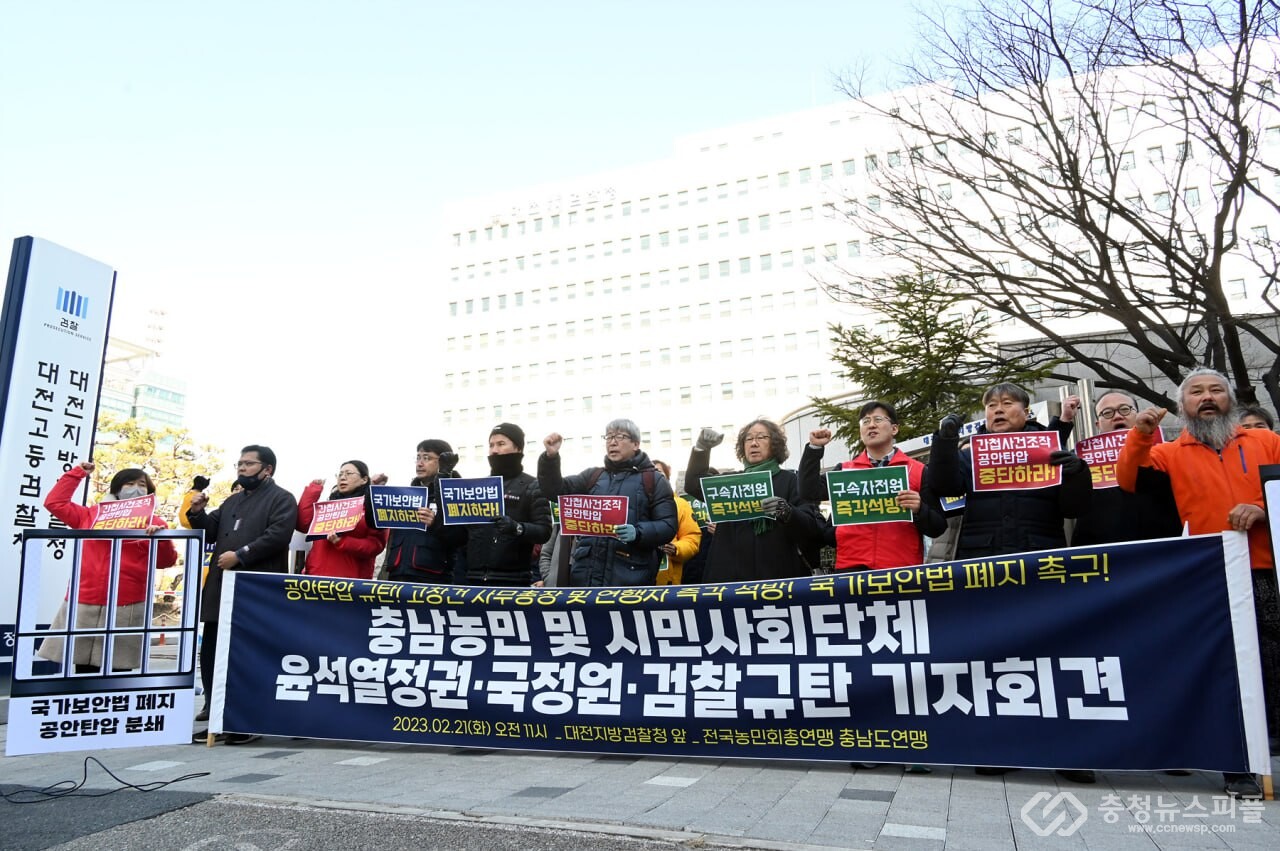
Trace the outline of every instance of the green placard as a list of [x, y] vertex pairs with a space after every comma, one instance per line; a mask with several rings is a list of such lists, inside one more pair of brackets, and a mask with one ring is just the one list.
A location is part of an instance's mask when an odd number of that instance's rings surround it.
[[717, 523], [751, 520], [768, 517], [761, 509], [761, 500], [773, 496], [771, 475], [767, 472], [729, 474], [703, 478], [701, 483], [710, 521]]
[[908, 470], [903, 465], [858, 469], [834, 470], [827, 473], [828, 487], [831, 505], [831, 519], [834, 526], [868, 523], [893, 522], [911, 522], [912, 512], [899, 506], [896, 500], [897, 493], [909, 489]]

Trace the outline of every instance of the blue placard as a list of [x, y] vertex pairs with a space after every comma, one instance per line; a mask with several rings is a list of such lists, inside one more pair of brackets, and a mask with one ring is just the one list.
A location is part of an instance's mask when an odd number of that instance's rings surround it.
[[503, 481], [501, 477], [440, 479], [443, 520], [444, 525], [457, 525], [489, 523], [504, 514], [504, 502]]
[[488, 588], [390, 583], [234, 572], [224, 590], [222, 611], [229, 633], [225, 688], [215, 685], [214, 729], [288, 736], [444, 745], [712, 757], [751, 757], [1118, 770], [1264, 771], [1269, 759], [1244, 535], [1230, 534], [1006, 555], [997, 559], [750, 583], [595, 589]]
[[418, 509], [428, 506], [428, 489], [424, 487], [408, 486], [381, 486], [373, 485], [369, 489], [376, 528], [405, 528], [422, 529], [424, 525], [417, 517]]

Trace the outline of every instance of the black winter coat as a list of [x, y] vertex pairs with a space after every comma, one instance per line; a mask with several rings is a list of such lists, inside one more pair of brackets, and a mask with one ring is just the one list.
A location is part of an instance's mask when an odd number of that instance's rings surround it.
[[[385, 560], [386, 575], [391, 580], [408, 582], [451, 583], [465, 575], [467, 526], [444, 526], [443, 512], [437, 511], [434, 523], [427, 529], [409, 529], [399, 528], [391, 530]], [[428, 502], [440, 507], [441, 503], [439, 480], [434, 477], [425, 485], [428, 489]], [[423, 486], [422, 480], [414, 479], [413, 486]]]
[[551, 532], [551, 515], [548, 501], [542, 496], [532, 475], [523, 473], [504, 479], [505, 515], [523, 527], [521, 535], [505, 532], [498, 523], [469, 525], [466, 553], [467, 584], [492, 586], [527, 587], [540, 579], [533, 555], [534, 546], [548, 540]]
[[[717, 524], [712, 548], [700, 580], [705, 583], [752, 581], [810, 576], [817, 565], [810, 563], [802, 553], [818, 553], [824, 541], [825, 522], [815, 504], [802, 497], [797, 473], [789, 470], [780, 470], [772, 476], [773, 493], [793, 506], [792, 516], [786, 524], [769, 521], [773, 527], [758, 535], [753, 522], [722, 522]], [[709, 452], [693, 450], [686, 474], [686, 487], [692, 497], [703, 499], [701, 480], [707, 473]]]
[[[958, 439], [944, 439], [934, 434], [928, 467], [935, 494], [947, 497], [964, 496], [966, 500], [955, 559], [968, 559], [1062, 547], [1067, 545], [1063, 520], [1078, 517], [1089, 509], [1092, 495], [1092, 481], [1087, 465], [1081, 474], [1065, 475], [1061, 485], [1035, 490], [974, 492], [972, 488], [972, 464], [970, 450], [958, 450]], [[1030, 420], [1023, 431], [1044, 431], [1047, 427]], [[977, 433], [988, 433], [983, 425]]]

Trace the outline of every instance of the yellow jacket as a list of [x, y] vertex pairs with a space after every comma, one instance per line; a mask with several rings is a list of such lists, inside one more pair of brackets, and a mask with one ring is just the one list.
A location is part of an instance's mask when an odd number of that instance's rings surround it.
[[671, 543], [677, 552], [667, 558], [668, 565], [666, 569], [660, 570], [657, 576], [656, 584], [680, 584], [682, 580], [682, 571], [684, 563], [699, 552], [701, 540], [701, 530], [693, 516], [692, 508], [688, 500], [676, 494], [674, 498], [677, 509], [677, 533]]

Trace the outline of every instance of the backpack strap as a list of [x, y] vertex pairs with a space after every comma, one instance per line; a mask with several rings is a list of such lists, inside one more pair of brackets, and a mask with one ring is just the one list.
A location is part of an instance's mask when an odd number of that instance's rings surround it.
[[[656, 488], [656, 468], [650, 467], [641, 471], [642, 477], [642, 486], [651, 506]], [[604, 472], [604, 467], [597, 467], [591, 469], [584, 483], [585, 493], [591, 493]]]

